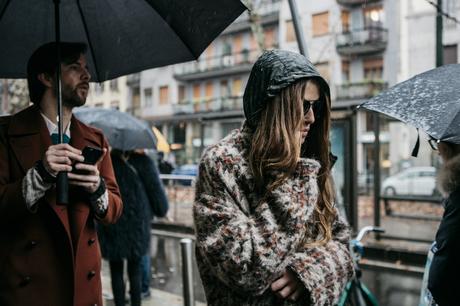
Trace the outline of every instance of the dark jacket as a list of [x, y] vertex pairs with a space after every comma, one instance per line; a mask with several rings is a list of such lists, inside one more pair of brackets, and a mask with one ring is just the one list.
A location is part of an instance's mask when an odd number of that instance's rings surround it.
[[160, 217], [164, 217], [168, 210], [168, 202], [166, 194], [163, 185], [159, 176], [159, 171], [156, 166], [154, 162], [146, 155], [134, 154], [129, 157], [129, 162], [137, 171], [142, 181], [144, 187], [147, 193], [147, 197], [149, 198], [149, 205], [152, 216]]
[[[91, 211], [87, 196], [81, 189], [74, 186], [69, 187], [69, 202], [68, 206], [56, 205], [54, 188], [48, 190], [43, 198], [37, 203], [38, 209], [36, 213], [31, 213], [27, 208], [21, 189], [22, 181], [26, 172], [41, 158], [51, 142], [50, 136], [44, 120], [36, 107], [33, 106], [7, 119], [0, 119], [0, 305], [5, 306], [35, 305], [39, 306], [84, 305], [102, 305], [102, 289], [100, 275], [101, 259], [95, 224], [95, 216]], [[106, 155], [99, 165], [99, 170], [105, 181], [109, 195], [109, 205], [107, 214], [101, 223], [114, 223], [121, 214], [122, 206], [109, 155]], [[79, 149], [87, 145], [95, 147], [109, 147], [100, 131], [85, 125], [73, 117], [71, 123], [71, 145]]]
[[[116, 178], [120, 187], [120, 191], [124, 204], [124, 212], [117, 224], [106, 226], [100, 226], [98, 230], [101, 243], [101, 248], [103, 257], [109, 260], [119, 260], [140, 257], [147, 254], [150, 240], [150, 224], [152, 216], [152, 211], [155, 215], [164, 216], [167, 211], [167, 203], [162, 186], [154, 182], [159, 181], [158, 172], [152, 160], [146, 156], [134, 155], [127, 161], [123, 160], [119, 155], [112, 154], [112, 160]], [[162, 206], [157, 204], [157, 198], [163, 198]]]
[[454, 306], [459, 305], [460, 297], [459, 289], [460, 269], [460, 156], [457, 156], [446, 163], [438, 176], [438, 184], [443, 194], [448, 195], [445, 201], [445, 211], [443, 217], [436, 235], [436, 248], [431, 265], [429, 274], [428, 287], [438, 305], [443, 306]]

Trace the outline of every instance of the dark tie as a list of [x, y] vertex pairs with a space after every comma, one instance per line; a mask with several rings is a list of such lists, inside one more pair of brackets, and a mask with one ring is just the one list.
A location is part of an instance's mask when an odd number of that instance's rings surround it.
[[[53, 144], [58, 144], [59, 142], [59, 140], [58, 133], [55, 133], [51, 134], [52, 145]], [[63, 136], [63, 142], [65, 143], [69, 143], [70, 141], [70, 137], [68, 137], [65, 133]]]

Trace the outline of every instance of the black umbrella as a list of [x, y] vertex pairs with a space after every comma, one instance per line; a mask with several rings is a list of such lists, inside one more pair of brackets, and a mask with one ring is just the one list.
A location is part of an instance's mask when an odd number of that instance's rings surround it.
[[[52, 41], [72, 41], [85, 42], [89, 46], [88, 63], [94, 81], [101, 82], [105, 80], [151, 68], [196, 59], [212, 41], [221, 32], [247, 8], [238, 0], [73, 0], [0, 0], [0, 78], [26, 78], [26, 63], [33, 51], [45, 43]], [[67, 180], [66, 173], [59, 173], [58, 178], [58, 203], [67, 203]], [[56, 87], [59, 139], [62, 144], [62, 115], [60, 86]], [[57, 68], [58, 84], [60, 84], [60, 65]], [[60, 54], [57, 48], [56, 54], [59, 64]]]
[[440, 140], [460, 144], [460, 64], [452, 64], [443, 66], [417, 75], [410, 79], [394, 86], [374, 97], [360, 106], [370, 110], [376, 111], [390, 116], [421, 129], [434, 138]]
[[151, 149], [157, 148], [156, 147], [157, 140], [151, 129], [146, 122], [142, 121], [127, 113], [124, 113], [114, 109], [92, 108], [79, 108], [74, 111], [74, 114], [78, 119], [87, 124], [98, 128], [102, 130], [107, 138], [111, 147], [114, 148], [125, 151], [144, 148]]

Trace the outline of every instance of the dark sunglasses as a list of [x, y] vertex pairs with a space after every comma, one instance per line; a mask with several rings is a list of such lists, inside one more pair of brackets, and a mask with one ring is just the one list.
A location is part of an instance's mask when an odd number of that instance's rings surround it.
[[435, 138], [431, 138], [427, 140], [429, 141], [428, 142], [433, 150], [437, 151], [438, 149], [438, 145], [440, 141], [441, 140], [433, 139]]
[[314, 109], [313, 110], [314, 115], [319, 115], [321, 104], [321, 103], [320, 99], [312, 101], [311, 101], [304, 99], [303, 102], [303, 111], [305, 116], [310, 110], [310, 109]]

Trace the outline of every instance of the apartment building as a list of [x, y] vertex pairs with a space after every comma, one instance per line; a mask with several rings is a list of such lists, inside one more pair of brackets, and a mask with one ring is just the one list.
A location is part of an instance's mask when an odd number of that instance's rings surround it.
[[[231, 25], [207, 48], [198, 61], [191, 62], [144, 71], [140, 75], [140, 85], [141, 117], [159, 128], [170, 142], [177, 164], [196, 163], [204, 147], [214, 143], [232, 130], [241, 126], [243, 120], [242, 99], [243, 91], [253, 64], [262, 51], [259, 47], [256, 39], [251, 30], [251, 24], [247, 11]], [[278, 36], [279, 12], [282, 1], [278, 0], [264, 0], [257, 9], [260, 18], [260, 22], [264, 36], [264, 49], [278, 48]]]

